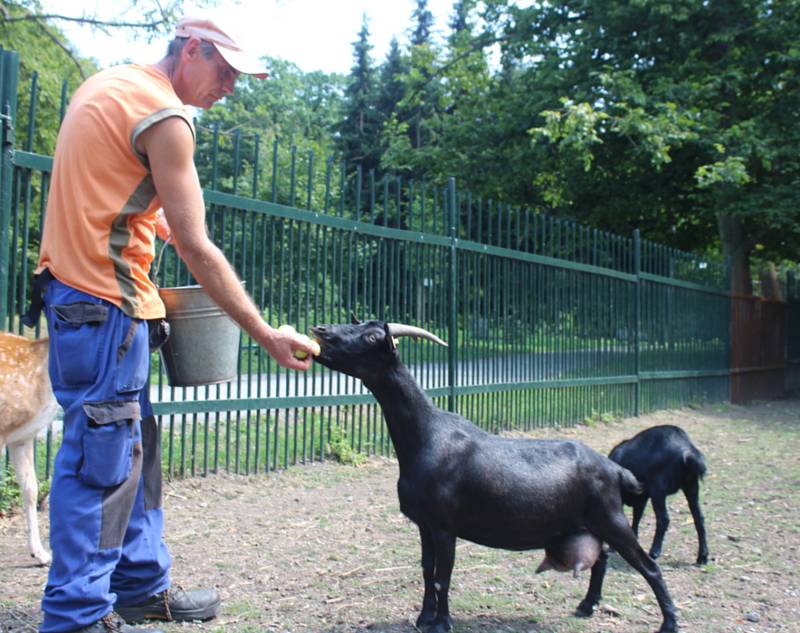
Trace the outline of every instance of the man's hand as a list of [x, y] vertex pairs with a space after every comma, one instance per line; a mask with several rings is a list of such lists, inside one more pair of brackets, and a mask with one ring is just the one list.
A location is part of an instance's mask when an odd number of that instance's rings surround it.
[[[279, 326], [278, 331], [293, 335], [298, 335], [304, 344], [311, 349], [311, 354], [315, 356], [319, 355], [321, 351], [320, 345], [317, 341], [310, 339], [307, 335], [298, 334], [293, 326], [287, 324]], [[293, 347], [293, 354], [295, 358], [302, 360], [306, 359], [310, 353], [306, 349], [298, 347]]]
[[283, 325], [273, 330], [274, 334], [270, 342], [263, 345], [270, 354], [282, 366], [293, 369], [307, 370], [311, 363], [311, 356], [319, 354], [319, 344], [312, 340], [307, 336], [298, 333], [292, 325]]
[[170, 242], [172, 239], [172, 233], [164, 212], [163, 208], [160, 208], [156, 213], [156, 232], [158, 237], [165, 242]]

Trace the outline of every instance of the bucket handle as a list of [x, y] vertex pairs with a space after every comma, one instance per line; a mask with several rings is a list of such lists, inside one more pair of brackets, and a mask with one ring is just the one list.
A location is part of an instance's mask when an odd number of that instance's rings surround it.
[[160, 267], [163, 255], [166, 248], [172, 240], [172, 236], [171, 233], [163, 243], [159, 251], [158, 256], [156, 261], [156, 265], [152, 273], [152, 279], [157, 282], [157, 277]]

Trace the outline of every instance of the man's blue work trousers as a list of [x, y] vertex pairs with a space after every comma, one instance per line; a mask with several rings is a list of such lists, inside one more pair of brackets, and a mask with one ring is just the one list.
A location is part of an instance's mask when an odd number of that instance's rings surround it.
[[170, 559], [162, 539], [160, 447], [157, 428], [149, 398], [149, 339], [147, 322], [131, 318], [110, 303], [54, 280], [49, 283], [44, 296], [50, 341], [49, 371], [55, 395], [64, 411], [63, 442], [56, 456], [50, 494], [50, 542], [53, 558], [42, 603], [44, 617], [41, 633], [65, 633], [86, 627], [110, 612], [115, 604], [135, 605], [168, 587]]

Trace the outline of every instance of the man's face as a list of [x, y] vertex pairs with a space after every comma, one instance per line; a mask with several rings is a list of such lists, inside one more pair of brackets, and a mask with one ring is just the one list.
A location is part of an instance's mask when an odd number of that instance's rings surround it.
[[215, 48], [210, 58], [205, 56], [200, 47], [200, 41], [193, 37], [185, 46], [181, 60], [184, 72], [181, 76], [181, 83], [178, 95], [185, 104], [205, 109], [209, 108], [226, 95], [233, 93], [234, 86], [239, 73], [226, 62]]

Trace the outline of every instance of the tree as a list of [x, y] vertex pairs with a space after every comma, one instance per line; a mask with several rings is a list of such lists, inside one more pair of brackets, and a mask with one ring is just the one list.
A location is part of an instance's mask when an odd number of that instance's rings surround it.
[[339, 126], [339, 145], [345, 158], [349, 162], [359, 164], [366, 170], [378, 168], [379, 160], [379, 124], [375, 106], [376, 98], [376, 90], [373, 64], [370, 54], [372, 47], [369, 41], [369, 29], [366, 15], [364, 15], [358, 38], [353, 44], [353, 57], [354, 61], [345, 90], [343, 113], [343, 118]]
[[[239, 191], [250, 192], [255, 160], [256, 138], [258, 142], [260, 171], [267, 172], [258, 178], [261, 185], [254, 193], [257, 197], [272, 198], [271, 172], [274, 144], [278, 144], [279, 178], [282, 184], [275, 186], [279, 202], [289, 203], [285, 174], [290, 170], [292, 146], [300, 161], [306, 161], [312, 152], [316, 162], [313, 166], [318, 170], [324, 168], [323, 160], [337, 149], [332, 131], [339, 125], [342, 117], [342, 96], [345, 80], [341, 75], [316, 72], [305, 73], [292, 63], [269, 57], [266, 62], [270, 70], [270, 80], [264, 81], [249, 77], [240, 78], [237, 90], [212, 108], [202, 113], [197, 121], [198, 137], [197, 166], [203, 182], [210, 185], [216, 166], [218, 188], [232, 190], [235, 175]], [[240, 165], [234, 165], [235, 145], [238, 136]], [[214, 129], [218, 146], [215, 164], [213, 153]], [[302, 167], [299, 171], [303, 177], [308, 171]], [[319, 208], [323, 203], [316, 199]]]
[[431, 41], [431, 29], [433, 25], [433, 15], [428, 9], [427, 4], [427, 0], [416, 0], [416, 7], [412, 13], [412, 19], [414, 23], [411, 33], [410, 41], [412, 46], [418, 46], [426, 44]]
[[398, 114], [398, 107], [405, 95], [405, 85], [403, 79], [408, 70], [407, 63], [403, 56], [396, 38], [394, 36], [390, 43], [390, 47], [385, 59], [380, 68], [379, 79], [377, 88], [378, 92], [376, 102], [377, 113], [383, 126], [392, 116]]
[[[85, 60], [81, 60], [56, 25], [60, 23], [77, 23], [87, 28], [108, 33], [114, 30], [126, 30], [135, 37], [143, 37], [149, 39], [166, 33], [178, 19], [182, 6], [181, 0], [131, 0], [125, 8], [115, 7], [114, 12], [101, 15], [95, 12], [44, 12], [38, 0], [1, 0], [0, 7], [3, 23], [7, 25], [22, 23], [32, 25], [62, 50], [65, 55], [72, 61], [83, 79], [94, 70], [93, 66], [86, 66]], [[214, 6], [219, 0], [199, 0], [197, 4], [204, 6]]]
[[[79, 58], [74, 50], [67, 44], [53, 40], [65, 40], [56, 27], [29, 19], [32, 15], [26, 7], [18, 3], [3, 2], [0, 6], [3, 16], [0, 26], [0, 43], [4, 49], [17, 51], [20, 56], [19, 87], [16, 127], [17, 142], [23, 148], [45, 154], [52, 154], [61, 117], [62, 101], [62, 92], [66, 87], [66, 94], [80, 82], [84, 74], [95, 71], [95, 67], [91, 61]], [[36, 124], [33, 128], [33, 136], [28, 138], [31, 97], [33, 97], [36, 114]], [[34, 76], [36, 91], [32, 92]]]
[[795, 43], [800, 35], [800, 8], [797, 1], [746, 0], [700, 3], [692, 0], [610, 3], [587, 0], [517, 7], [507, 2], [491, 3], [483, 14], [487, 24], [499, 24], [503, 67], [516, 86], [504, 94], [516, 112], [508, 113], [511, 126], [527, 124], [533, 144], [519, 156], [532, 168], [530, 177], [546, 203], [582, 220], [625, 233], [639, 227], [646, 236], [687, 249], [713, 249], [716, 243], [734, 264], [734, 292], [750, 291], [749, 261], [754, 253], [773, 258], [797, 258], [800, 233], [800, 167], [794, 149], [800, 139], [798, 124], [798, 54]]

